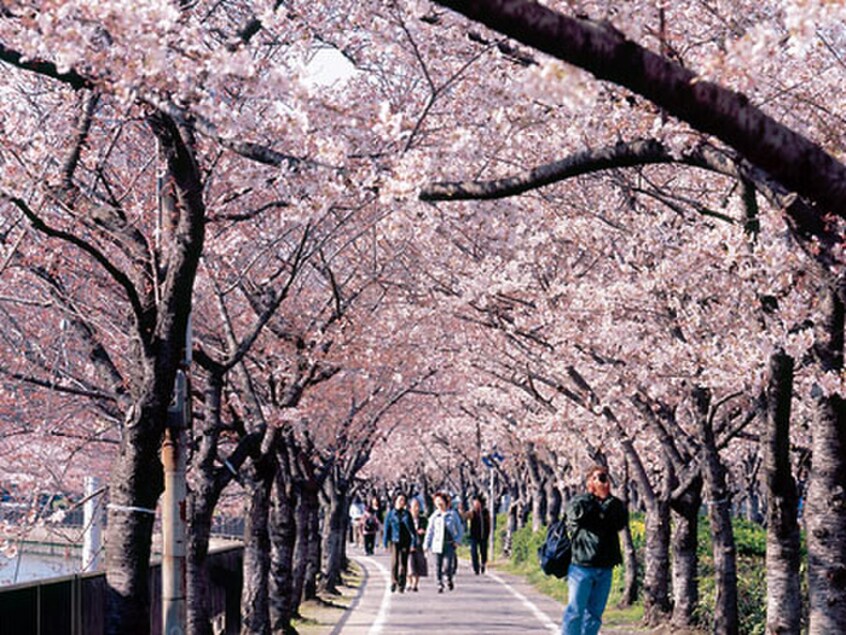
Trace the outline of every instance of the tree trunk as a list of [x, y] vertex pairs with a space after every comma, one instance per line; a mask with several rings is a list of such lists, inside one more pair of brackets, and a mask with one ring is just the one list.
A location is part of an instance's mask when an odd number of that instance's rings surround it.
[[654, 625], [664, 621], [670, 611], [669, 590], [670, 568], [669, 556], [670, 546], [670, 517], [668, 501], [656, 497], [646, 506], [645, 525], [645, 568], [643, 584], [644, 594], [644, 619], [647, 624]]
[[762, 461], [758, 447], [755, 451], [750, 451], [746, 457], [744, 457], [741, 463], [744, 469], [744, 517], [749, 521], [761, 525], [764, 519], [760, 507], [760, 483], [759, 474]]
[[[807, 536], [810, 607], [810, 635], [818, 635], [841, 632], [846, 621], [846, 602], [842, 601], [846, 593], [846, 404], [841, 396], [835, 394], [830, 396], [820, 395], [816, 416], [812, 421], [812, 456], [804, 518]], [[823, 371], [841, 374], [843, 367], [844, 332], [844, 282], [841, 278], [829, 293], [826, 319], [817, 335], [817, 354]]]
[[120, 453], [112, 467], [106, 538], [106, 556], [107, 602], [106, 635], [145, 635], [150, 632], [151, 621], [149, 602], [150, 595], [148, 582], [152, 535], [156, 504], [163, 487], [163, 474], [158, 454], [161, 437], [154, 429], [163, 430], [162, 426], [150, 425], [150, 410], [144, 409], [127, 425]]
[[343, 544], [345, 540], [346, 525], [345, 512], [347, 508], [346, 501], [346, 493], [335, 480], [330, 478], [324, 482], [324, 492], [327, 505], [323, 534], [324, 550], [326, 561], [322, 589], [327, 592], [334, 594], [339, 594], [338, 587], [341, 583], [341, 574], [343, 570]]
[[521, 480], [518, 484], [520, 495], [517, 501], [517, 509], [518, 529], [525, 527], [530, 513], [531, 507], [530, 503], [531, 499], [527, 482]]
[[305, 575], [303, 583], [303, 601], [317, 598], [317, 582], [322, 560], [322, 544], [319, 538], [320, 516], [321, 512], [318, 491], [308, 494], [307, 500], [308, 504], [308, 533], [309, 537]]
[[198, 447], [192, 458], [191, 474], [192, 486], [188, 495], [187, 604], [187, 631], [189, 635], [212, 635], [212, 620], [209, 591], [209, 581], [207, 562], [213, 514], [220, 492], [216, 482], [215, 460], [217, 456], [223, 377], [218, 373], [210, 373], [207, 381], [204, 416], [201, 421]]
[[766, 564], [767, 590], [767, 633], [776, 634], [799, 633], [801, 624], [801, 601], [799, 572], [800, 562], [800, 534], [797, 516], [798, 498], [796, 485], [791, 472], [790, 457], [790, 421], [794, 366], [793, 359], [780, 350], [772, 356], [770, 364], [771, 376], [766, 395], [767, 415], [763, 444], [764, 463], [767, 497], [767, 541]]
[[[622, 608], [631, 606], [637, 601], [638, 589], [638, 565], [634, 543], [632, 536], [630, 525], [627, 523], [622, 532], [623, 537], [624, 581], [623, 593], [618, 606]], [[620, 490], [622, 503], [628, 510], [629, 502], [630, 481], [629, 474], [629, 463], [626, 459], [624, 466], [623, 482]]]
[[270, 557], [269, 602], [271, 630], [274, 635], [292, 633], [296, 632], [291, 625], [293, 600], [293, 565], [296, 531], [294, 513], [295, 503], [292, 499], [293, 491], [291, 484], [290, 470], [287, 466], [287, 450], [283, 447], [276, 450], [277, 463], [279, 467], [274, 474], [269, 520]]
[[510, 558], [512, 553], [513, 535], [519, 528], [519, 523], [518, 519], [519, 513], [519, 488], [514, 480], [510, 485], [510, 501], [507, 518], [507, 528], [503, 545], [503, 555]]
[[695, 622], [694, 613], [699, 601], [698, 586], [698, 563], [697, 544], [699, 513], [702, 501], [702, 476], [696, 478], [681, 496], [674, 498], [672, 505], [674, 524], [672, 535], [672, 552], [673, 556], [672, 583], [674, 602], [671, 623], [674, 627], [680, 630], [692, 627]]
[[736, 551], [730, 513], [730, 494], [726, 485], [725, 468], [720, 461], [712, 427], [710, 407], [710, 394], [706, 389], [698, 388], [693, 391], [697, 410], [697, 420], [702, 446], [702, 462], [712, 543], [715, 572], [716, 597], [715, 604], [715, 628], [726, 635], [736, 635], [739, 631], [736, 556]]
[[244, 479], [249, 490], [244, 532], [243, 585], [241, 599], [242, 621], [242, 635], [270, 635], [270, 625], [268, 581], [270, 568], [270, 541], [268, 529], [269, 500], [272, 476], [261, 471], [252, 480]]
[[189, 498], [187, 568], [187, 634], [192, 635], [212, 635], [212, 620], [209, 590], [210, 589], [207, 563], [213, 512], [213, 507], [208, 506], [210, 499], [209, 492], [193, 491]]
[[544, 517], [543, 510], [545, 507], [545, 486], [538, 459], [535, 450], [534, 444], [529, 443], [526, 449], [526, 459], [528, 470], [530, 485], [532, 531], [536, 533], [540, 530]]
[[557, 485], [553, 474], [549, 474], [547, 479], [546, 500], [547, 498], [546, 522], [547, 526], [556, 521], [561, 517], [562, 505], [562, 497], [561, 492]]
[[669, 587], [670, 569], [669, 553], [670, 547], [670, 482], [674, 473], [668, 457], [664, 454], [665, 467], [659, 488], [654, 487], [638, 454], [631, 439], [617, 423], [619, 436], [629, 467], [633, 470], [645, 504], [645, 568], [643, 584], [644, 619], [647, 624], [654, 625], [665, 621], [670, 609]]
[[127, 413], [120, 452], [113, 465], [110, 481], [110, 496], [107, 533], [106, 576], [107, 582], [106, 635], [145, 635], [150, 631], [149, 588], [148, 580], [153, 524], [157, 500], [163, 489], [163, 474], [159, 454], [177, 369], [183, 358], [196, 269], [203, 249], [205, 224], [204, 187], [192, 149], [187, 145], [175, 123], [163, 113], [155, 112], [147, 116], [147, 123], [160, 143], [161, 157], [167, 165], [167, 186], [177, 194], [179, 205], [175, 212], [174, 230], [162, 262], [167, 264], [167, 272], [161, 286], [161, 295], [156, 302], [148, 290], [138, 290], [141, 304], [134, 313], [137, 341], [142, 352], [137, 362], [139, 396]]
[[309, 531], [312, 514], [312, 508], [318, 506], [317, 485], [313, 481], [302, 479], [298, 483], [296, 501], [296, 540], [294, 552], [293, 586], [291, 596], [292, 603], [291, 612], [293, 616], [299, 615], [299, 607], [303, 597], [309, 561], [309, 554], [310, 542], [315, 539], [316, 534]]

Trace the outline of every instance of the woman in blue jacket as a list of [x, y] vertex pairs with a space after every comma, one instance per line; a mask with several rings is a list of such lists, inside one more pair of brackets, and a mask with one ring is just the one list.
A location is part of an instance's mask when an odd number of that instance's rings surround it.
[[455, 557], [455, 550], [457, 545], [463, 537], [463, 524], [458, 514], [451, 510], [449, 497], [443, 493], [437, 493], [434, 497], [436, 511], [430, 516], [425, 541], [425, 549], [435, 554], [436, 558], [437, 577], [439, 586], [438, 592], [442, 593], [444, 589], [443, 578], [446, 572], [448, 588], [453, 591], [454, 585], [453, 578], [454, 570], [452, 563]]

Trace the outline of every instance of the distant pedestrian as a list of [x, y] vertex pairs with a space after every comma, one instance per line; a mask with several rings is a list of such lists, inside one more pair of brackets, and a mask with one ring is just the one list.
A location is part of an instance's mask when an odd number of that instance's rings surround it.
[[413, 540], [414, 532], [411, 515], [406, 507], [406, 496], [401, 493], [396, 495], [393, 508], [388, 512], [384, 522], [383, 541], [384, 547], [391, 550], [391, 592], [398, 590], [401, 594], [405, 591], [407, 576], [408, 559]]
[[420, 578], [428, 576], [428, 570], [424, 546], [427, 524], [427, 518], [420, 513], [421, 509], [420, 500], [416, 497], [411, 499], [409, 508], [412, 521], [412, 525], [414, 530], [409, 560], [409, 586], [412, 591], [418, 591]]
[[447, 577], [447, 586], [452, 591], [454, 587], [454, 570], [452, 562], [455, 557], [455, 550], [463, 535], [462, 523], [457, 513], [450, 508], [450, 499], [445, 493], [437, 493], [434, 497], [436, 510], [429, 518], [425, 541], [426, 550], [435, 554], [438, 585], [438, 592], [442, 593], [444, 589], [443, 577]]
[[585, 480], [587, 493], [576, 496], [568, 503], [565, 514], [566, 524], [572, 544], [572, 561], [568, 573], [569, 601], [563, 616], [561, 635], [595, 635], [599, 632], [602, 617], [610, 592], [613, 567], [622, 563], [618, 532], [628, 524], [628, 512], [621, 500], [610, 494], [611, 484], [607, 467], [596, 465], [588, 470]]
[[350, 529], [350, 542], [352, 542], [358, 547], [362, 546], [363, 539], [362, 530], [363, 518], [365, 510], [363, 502], [356, 496], [354, 500], [350, 504], [348, 513]]
[[472, 498], [471, 509], [463, 515], [468, 522], [472, 566], [475, 574], [485, 573], [488, 553], [488, 544], [491, 528], [490, 514], [484, 505], [481, 495], [477, 495]]
[[460, 532], [455, 545], [456, 547], [449, 556], [448, 562], [449, 570], [454, 578], [458, 569], [457, 546], [461, 543], [465, 530], [463, 506], [460, 500], [457, 496], [453, 499], [447, 499], [448, 512], [454, 517], [452, 521], [460, 527]]
[[373, 555], [377, 535], [381, 527], [381, 512], [379, 498], [374, 496], [371, 500], [370, 504], [366, 509], [362, 518], [363, 534], [366, 555]]

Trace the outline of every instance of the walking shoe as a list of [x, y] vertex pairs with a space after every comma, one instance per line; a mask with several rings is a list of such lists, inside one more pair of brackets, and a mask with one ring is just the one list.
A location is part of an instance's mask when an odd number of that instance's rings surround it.
[[448, 587], [450, 591], [454, 589], [454, 585], [452, 579], [448, 580]]
[[392, 584], [391, 587], [391, 592], [395, 592], [397, 588], [396, 584]]
[[444, 592], [444, 588], [443, 585], [440, 585], [438, 588], [438, 593], [442, 593]]

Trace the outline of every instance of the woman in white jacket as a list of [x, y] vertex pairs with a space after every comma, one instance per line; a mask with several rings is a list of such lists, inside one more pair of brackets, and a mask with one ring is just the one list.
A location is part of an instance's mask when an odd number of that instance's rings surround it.
[[430, 516], [424, 545], [427, 551], [435, 554], [436, 560], [437, 576], [439, 588], [437, 592], [442, 593], [444, 589], [443, 578], [446, 573], [448, 589], [454, 590], [453, 576], [454, 570], [452, 563], [455, 558], [455, 550], [457, 545], [463, 537], [463, 524], [459, 516], [450, 509], [450, 499], [446, 494], [438, 492], [434, 497], [436, 511]]

